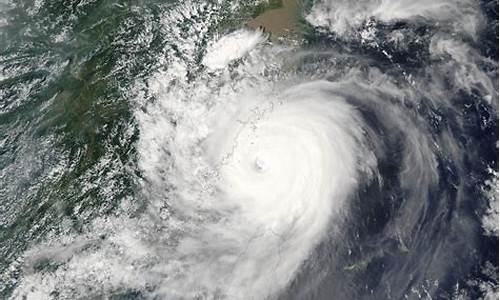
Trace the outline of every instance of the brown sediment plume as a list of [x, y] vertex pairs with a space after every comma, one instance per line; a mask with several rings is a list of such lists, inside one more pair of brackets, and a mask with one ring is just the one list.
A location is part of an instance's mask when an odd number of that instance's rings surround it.
[[275, 36], [296, 35], [298, 27], [297, 24], [298, 16], [298, 12], [301, 6], [301, 0], [282, 0], [282, 7], [267, 10], [255, 18], [248, 22], [248, 26], [255, 29], [259, 28]]

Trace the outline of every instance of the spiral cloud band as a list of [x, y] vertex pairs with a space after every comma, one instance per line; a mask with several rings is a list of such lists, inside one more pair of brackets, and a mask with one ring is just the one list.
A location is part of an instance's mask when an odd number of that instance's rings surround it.
[[[469, 43], [481, 28], [479, 8], [469, 1], [341, 1], [316, 1], [306, 19], [315, 26], [323, 42], [310, 48], [266, 42], [267, 36], [260, 30], [239, 29], [220, 37], [209, 36], [209, 25], [201, 22], [191, 29], [194, 33], [184, 34], [185, 25], [215, 14], [218, 8], [193, 2], [169, 11], [166, 31], [175, 36], [175, 47], [166, 45], [167, 67], [158, 69], [145, 80], [139, 80], [131, 91], [135, 157], [130, 173], [136, 188], [132, 197], [122, 199], [116, 213], [96, 217], [78, 231], [59, 233], [46, 242], [33, 245], [11, 269], [23, 271], [11, 297], [48, 298], [55, 293], [62, 299], [120, 295], [149, 299], [394, 299], [413, 298], [460, 299], [474, 289], [485, 295], [482, 283], [470, 288], [473, 279], [489, 271], [488, 259], [479, 254], [487, 236], [496, 234], [491, 225], [491, 188], [497, 164], [498, 90], [493, 83], [499, 67]], [[487, 231], [479, 219], [489, 220]], [[405, 7], [411, 3], [414, 10], [411, 14]], [[209, 45], [202, 51], [196, 52], [199, 45]], [[468, 18], [464, 25], [458, 18]]]
[[[244, 299], [248, 294], [260, 299], [273, 295], [287, 285], [301, 264], [320, 240], [362, 176], [370, 176], [376, 164], [373, 154], [366, 146], [363, 124], [356, 110], [335, 93], [336, 85], [326, 82], [316, 82], [296, 86], [278, 94], [265, 95], [247, 94], [216, 105], [207, 112], [203, 121], [197, 119], [196, 128], [207, 126], [208, 130], [203, 130], [199, 153], [194, 164], [191, 154], [177, 168], [177, 176], [191, 183], [176, 183], [177, 192], [187, 197], [177, 197], [180, 202], [171, 204], [184, 213], [188, 211], [200, 215], [199, 224], [188, 237], [181, 240], [177, 250], [189, 262], [190, 270], [181, 281], [170, 282], [167, 286], [176, 286], [180, 291], [178, 296], [202, 289], [211, 293], [224, 285], [224, 295]], [[176, 158], [183, 161], [182, 150], [192, 148], [182, 144], [187, 142], [179, 121], [176, 126], [179, 145], [175, 146]], [[198, 196], [193, 197], [193, 189], [199, 190]], [[186, 133], [193, 129], [188, 127]]]
[[[264, 286], [271, 281], [275, 288], [283, 287], [291, 278], [300, 264], [321, 238], [336, 211], [340, 208], [356, 184], [360, 172], [371, 167], [366, 159], [370, 154], [363, 144], [364, 137], [357, 113], [339, 97], [328, 94], [329, 83], [320, 82], [298, 86], [277, 96], [278, 100], [266, 102], [244, 99], [241, 103], [247, 108], [226, 122], [219, 124], [216, 137], [208, 138], [209, 155], [213, 158], [219, 174], [217, 185], [220, 195], [219, 201], [227, 202], [227, 206], [234, 210], [233, 214], [216, 227], [211, 242], [217, 239], [217, 233], [225, 237], [234, 237], [235, 241], [228, 240], [227, 244], [235, 244], [237, 252], [246, 249], [232, 261], [235, 265], [235, 290], [243, 292], [242, 296], [255, 290], [255, 285]], [[266, 272], [262, 273], [263, 266], [274, 266]], [[269, 249], [275, 254], [269, 256]]]

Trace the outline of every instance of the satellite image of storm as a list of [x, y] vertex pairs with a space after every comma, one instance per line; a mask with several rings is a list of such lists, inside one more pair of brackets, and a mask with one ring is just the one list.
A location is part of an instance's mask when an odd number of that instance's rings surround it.
[[499, 300], [499, 187], [499, 0], [0, 0], [0, 300], [339, 300]]

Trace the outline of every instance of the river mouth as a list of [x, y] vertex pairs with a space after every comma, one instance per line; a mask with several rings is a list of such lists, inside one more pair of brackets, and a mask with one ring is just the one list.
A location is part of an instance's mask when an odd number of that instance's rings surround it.
[[300, 36], [299, 25], [300, 10], [302, 6], [302, 0], [282, 0], [280, 7], [267, 9], [262, 13], [247, 23], [249, 27], [256, 29], [260, 28], [271, 34], [271, 39], [282, 37], [296, 37]]
[[0, 0], [0, 299], [96, 299], [161, 300], [248, 299], [285, 300], [474, 299], [498, 298], [498, 4], [487, 0], [313, 0], [301, 3], [293, 0], [158, 0], [119, 2], [102, 0], [63, 1], [55, 0]]

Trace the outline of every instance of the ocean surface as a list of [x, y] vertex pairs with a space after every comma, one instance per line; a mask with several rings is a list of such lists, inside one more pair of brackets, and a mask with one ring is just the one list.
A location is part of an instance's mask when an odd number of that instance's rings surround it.
[[498, 299], [498, 61], [498, 1], [474, 0], [269, 0], [116, 1], [112, 0], [0, 0], [0, 299], [461, 299]]

